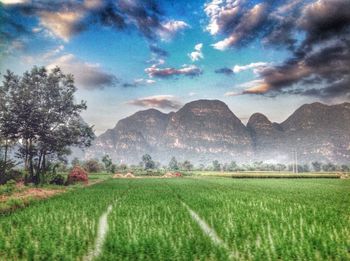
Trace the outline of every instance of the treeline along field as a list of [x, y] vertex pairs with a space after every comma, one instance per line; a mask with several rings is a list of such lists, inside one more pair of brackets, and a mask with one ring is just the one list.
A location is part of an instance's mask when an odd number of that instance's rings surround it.
[[[311, 180], [245, 179], [209, 178], [180, 178], [176, 179], [138, 178], [107, 180], [99, 184], [67, 193], [32, 205], [9, 215], [0, 217], [0, 260], [83, 260], [95, 242], [99, 218], [109, 205], [114, 206], [108, 216], [108, 231], [99, 255], [96, 260], [294, 260], [350, 260], [350, 180], [315, 179]], [[189, 209], [196, 213], [217, 235], [223, 242], [217, 243], [190, 214]]]

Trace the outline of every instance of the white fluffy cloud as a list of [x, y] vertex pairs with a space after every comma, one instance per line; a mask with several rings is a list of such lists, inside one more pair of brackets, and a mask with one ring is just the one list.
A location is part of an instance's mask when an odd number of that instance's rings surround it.
[[9, 5], [22, 4], [27, 3], [30, 1], [28, 0], [0, 0], [0, 4], [1, 3], [5, 5]]
[[264, 3], [260, 3], [255, 5], [249, 9], [245, 6], [246, 1], [242, 0], [213, 0], [204, 6], [204, 10], [209, 19], [209, 22], [206, 28], [211, 35], [215, 35], [222, 34], [226, 36], [223, 40], [219, 41], [212, 45], [216, 49], [223, 51], [237, 44], [248, 35], [256, 29], [267, 16], [267, 8], [268, 4]]
[[264, 62], [255, 62], [257, 63], [252, 63], [245, 65], [235, 65], [232, 70], [233, 70], [234, 73], [239, 73], [248, 70], [253, 70], [253, 72], [257, 74], [258, 73], [263, 69], [265, 69], [268, 65], [268, 63]]
[[194, 50], [194, 51], [188, 54], [188, 55], [193, 62], [196, 61], [197, 61], [204, 58], [204, 56], [202, 52], [203, 44], [201, 43], [199, 43], [195, 45]]
[[39, 13], [40, 20], [40, 24], [47, 29], [55, 36], [62, 39], [67, 42], [71, 36], [78, 32], [83, 28], [79, 25], [79, 21], [84, 17], [84, 12], [72, 11], [53, 12], [49, 11], [43, 11]]
[[186, 22], [178, 20], [172, 20], [162, 23], [157, 32], [157, 33], [162, 40], [167, 41], [168, 41], [174, 38], [176, 34], [177, 34], [187, 28], [189, 28], [189, 26]]

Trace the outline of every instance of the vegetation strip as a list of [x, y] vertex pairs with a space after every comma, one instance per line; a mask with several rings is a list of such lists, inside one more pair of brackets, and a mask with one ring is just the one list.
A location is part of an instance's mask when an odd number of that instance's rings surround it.
[[226, 244], [223, 241], [217, 234], [215, 230], [208, 225], [202, 218], [185, 203], [182, 201], [183, 206], [187, 209], [191, 216], [197, 223], [205, 234], [207, 234], [215, 244], [223, 246], [226, 248], [228, 248]]
[[[85, 261], [91, 261], [93, 260], [101, 254], [104, 242], [109, 228], [108, 223], [108, 217], [111, 212], [113, 208], [113, 204], [110, 204], [107, 208], [107, 209], [101, 216], [99, 220], [98, 226], [97, 235], [93, 248], [89, 251], [87, 256], [82, 259]], [[130, 188], [129, 188], [121, 195], [121, 199], [128, 192]], [[115, 200], [114, 205], [120, 200], [120, 198]]]
[[106, 212], [104, 212], [101, 216], [99, 220], [98, 231], [96, 240], [93, 249], [89, 251], [89, 254], [82, 260], [89, 261], [90, 261], [99, 256], [102, 250], [102, 248], [108, 229], [108, 216], [112, 210], [112, 205], [109, 205]]
[[200, 216], [185, 203], [181, 201], [182, 204], [188, 211], [193, 220], [196, 221], [196, 222], [204, 233], [209, 236], [209, 237], [214, 243], [215, 244], [222, 247], [227, 250], [230, 254], [229, 257], [238, 259], [239, 257], [238, 253], [232, 252], [227, 245], [218, 235], [215, 230], [208, 225]]

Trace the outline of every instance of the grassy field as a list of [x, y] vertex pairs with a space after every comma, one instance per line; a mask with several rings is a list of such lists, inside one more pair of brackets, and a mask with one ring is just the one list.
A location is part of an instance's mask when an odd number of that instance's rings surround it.
[[99, 220], [110, 206], [107, 218], [108, 222], [108, 229], [99, 253], [94, 260], [335, 260], [350, 260], [350, 180], [330, 179], [232, 179], [194, 176], [186, 178], [170, 179], [108, 179], [98, 184], [88, 187], [76, 189], [43, 201], [36, 202], [28, 207], [8, 215], [0, 216], [0, 260], [85, 260], [87, 255], [93, 248], [100, 231]]

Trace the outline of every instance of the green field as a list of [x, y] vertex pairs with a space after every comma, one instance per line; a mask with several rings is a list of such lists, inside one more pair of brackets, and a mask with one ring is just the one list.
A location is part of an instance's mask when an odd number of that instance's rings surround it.
[[[107, 218], [108, 228], [100, 250], [94, 260], [350, 260], [350, 180], [330, 179], [239, 179], [204, 177], [194, 177], [171, 179], [150, 178], [122, 179], [109, 179], [101, 183], [85, 188], [79, 188], [46, 200], [36, 202], [28, 207], [0, 217], [0, 260], [89, 260], [99, 234], [99, 218], [110, 208]], [[205, 230], [199, 220], [192, 217], [193, 212], [203, 221], [211, 231]]]

